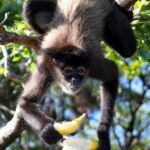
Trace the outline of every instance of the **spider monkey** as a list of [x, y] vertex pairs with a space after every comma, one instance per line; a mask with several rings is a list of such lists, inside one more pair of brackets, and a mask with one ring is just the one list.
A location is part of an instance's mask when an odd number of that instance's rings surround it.
[[40, 53], [37, 59], [37, 66], [31, 77], [25, 86], [23, 91], [18, 100], [17, 106], [18, 105], [20, 112], [20, 117], [24, 119], [29, 126], [48, 144], [53, 144], [63, 137], [53, 128], [54, 120], [40, 111], [36, 105], [39, 101], [50, 85], [54, 82], [60, 86], [64, 92], [73, 95], [78, 93], [81, 89], [85, 80], [89, 77], [102, 81], [101, 88], [101, 99], [100, 103], [101, 109], [101, 119], [97, 133], [101, 144], [100, 150], [110, 150], [109, 131], [113, 117], [115, 100], [117, 95], [118, 83], [118, 71], [117, 67], [113, 61], [104, 58], [99, 42], [102, 38], [115, 50], [125, 57], [129, 57], [135, 52], [136, 44], [134, 35], [130, 25], [130, 20], [127, 14], [112, 0], [27, 0], [24, 6], [24, 15], [29, 24], [32, 29], [42, 36], [41, 48]]

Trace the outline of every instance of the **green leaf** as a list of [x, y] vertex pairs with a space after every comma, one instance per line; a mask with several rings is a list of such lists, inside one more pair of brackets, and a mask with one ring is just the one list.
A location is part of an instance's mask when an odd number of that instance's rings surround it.
[[6, 70], [2, 67], [0, 67], [0, 75], [3, 75], [5, 71]]
[[21, 57], [17, 56], [15, 57], [13, 57], [12, 62], [19, 62], [21, 59]]

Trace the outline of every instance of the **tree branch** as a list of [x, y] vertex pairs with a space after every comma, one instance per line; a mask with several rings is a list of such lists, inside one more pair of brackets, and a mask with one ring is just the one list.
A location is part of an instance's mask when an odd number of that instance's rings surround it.
[[20, 110], [16, 109], [15, 113], [11, 121], [8, 122], [5, 126], [0, 129], [0, 149], [3, 150], [15, 140], [21, 133], [25, 128], [26, 126], [23, 120], [21, 119], [20, 119], [19, 115], [19, 111]]
[[10, 79], [14, 80], [23, 84], [27, 79], [19, 76], [11, 72], [10, 67], [10, 57], [6, 48], [6, 46], [1, 46], [1, 48], [4, 58], [4, 63], [5, 73], [4, 73], [6, 77], [10, 78]]
[[12, 116], [13, 116], [15, 112], [12, 110], [11, 110], [5, 106], [4, 105], [0, 105], [0, 110], [8, 113]]
[[120, 139], [116, 132], [115, 128], [115, 124], [112, 129], [114, 136], [117, 141], [118, 145], [120, 148], [121, 149], [123, 149], [123, 147], [121, 143]]
[[4, 19], [0, 22], [0, 26], [4, 25], [4, 24], [6, 21], [8, 17], [9, 13], [8, 11], [7, 13], [5, 13]]
[[4, 29], [4, 27], [0, 26], [0, 44], [3, 45], [10, 43], [16, 43], [22, 45], [24, 45], [33, 49], [37, 51], [41, 50], [40, 49], [40, 38], [36, 37], [35, 38], [24, 35], [19, 35], [15, 33], [9, 32]]

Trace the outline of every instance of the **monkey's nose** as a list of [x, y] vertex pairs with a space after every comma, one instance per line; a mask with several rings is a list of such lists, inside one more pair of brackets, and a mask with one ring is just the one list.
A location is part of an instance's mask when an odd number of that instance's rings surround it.
[[81, 83], [81, 80], [78, 78], [73, 78], [72, 77], [71, 82], [75, 88], [79, 88]]

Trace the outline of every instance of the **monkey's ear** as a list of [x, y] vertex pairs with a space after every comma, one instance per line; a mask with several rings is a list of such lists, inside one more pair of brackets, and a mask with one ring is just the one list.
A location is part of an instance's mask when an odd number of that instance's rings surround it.
[[116, 5], [118, 4], [115, 4], [113, 9], [109, 15], [107, 16], [104, 28], [104, 33], [103, 37], [105, 42], [113, 48], [119, 53], [123, 56], [125, 57], [129, 57], [135, 52], [136, 48], [136, 42], [134, 34], [130, 25], [128, 13], [127, 15], [124, 10], [121, 11], [121, 8]]
[[25, 17], [32, 29], [36, 31], [37, 33], [42, 34], [46, 33], [46, 32], [50, 26], [50, 23], [52, 19], [54, 16], [55, 11], [56, 7], [56, 1], [54, 0], [27, 0], [27, 1], [24, 6], [24, 15]]

